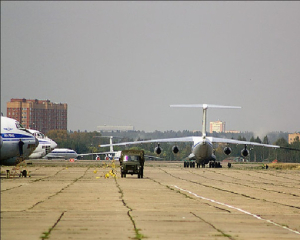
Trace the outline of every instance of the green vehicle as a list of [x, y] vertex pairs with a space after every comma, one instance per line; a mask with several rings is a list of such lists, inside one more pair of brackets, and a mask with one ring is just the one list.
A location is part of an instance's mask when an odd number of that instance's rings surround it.
[[130, 175], [137, 174], [138, 176], [138, 178], [143, 178], [144, 163], [145, 161], [144, 155], [144, 151], [142, 150], [124, 150], [121, 152], [120, 163], [121, 177], [124, 178], [126, 177], [126, 174], [132, 174]]

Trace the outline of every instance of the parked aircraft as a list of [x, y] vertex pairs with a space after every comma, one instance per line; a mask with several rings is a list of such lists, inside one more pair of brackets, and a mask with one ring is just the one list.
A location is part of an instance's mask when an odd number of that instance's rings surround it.
[[[15, 165], [27, 158], [36, 148], [39, 144], [38, 139], [33, 136], [28, 130], [21, 126], [17, 120], [10, 118], [1, 116], [1, 137], [0, 142], [1, 156], [0, 161], [1, 165]], [[22, 147], [24, 155], [20, 156], [19, 144], [20, 140], [25, 144]]]
[[68, 159], [72, 158], [76, 159], [79, 155], [74, 150], [65, 148], [56, 148], [51, 152], [47, 154], [44, 158], [47, 159], [51, 160], [52, 159]]
[[[109, 147], [110, 145], [110, 151], [97, 153], [97, 155], [105, 154], [105, 158], [107, 159], [107, 158], [116, 160], [120, 160], [119, 159], [121, 155], [121, 151], [114, 151], [113, 147], [113, 143], [112, 142], [113, 136], [101, 136], [99, 137], [104, 138], [108, 137], [110, 138], [110, 142]], [[102, 145], [99, 145], [99, 147], [102, 147]]]
[[[114, 151], [113, 149], [113, 145], [117, 145], [112, 143], [113, 136], [106, 136], [110, 138], [110, 144], [108, 145], [99, 145], [99, 147], [110, 146], [110, 151], [108, 152], [103, 152], [98, 154], [106, 154], [106, 158], [117, 160], [121, 157], [121, 151]], [[158, 157], [150, 155], [144, 155], [146, 159], [147, 157], [150, 160], [154, 160], [152, 159], [158, 160], [162, 160], [163, 158]], [[107, 137], [105, 136], [100, 136], [103, 137]]]
[[48, 153], [45, 157], [42, 158], [46, 159], [50, 159], [48, 160], [55, 159], [69, 159], [71, 158], [76, 159], [80, 157], [94, 155], [96, 155], [96, 161], [98, 156], [99, 155], [104, 154], [110, 159], [114, 158], [113, 157], [111, 154], [111, 152], [104, 152], [94, 153], [78, 154], [75, 150], [64, 148], [57, 148], [52, 151], [53, 152]]
[[30, 129], [27, 130], [30, 132], [38, 139], [39, 143], [38, 147], [37, 147], [29, 157], [30, 159], [41, 158], [48, 154], [49, 153], [57, 146], [56, 142], [46, 136], [42, 133], [36, 130]]
[[[211, 161], [215, 162], [216, 158], [213, 152], [213, 143], [241, 144], [245, 146], [241, 151], [241, 155], [245, 157], [249, 155], [249, 150], [247, 149], [247, 145], [254, 146], [259, 146], [273, 148], [283, 148], [276, 145], [262, 144], [253, 142], [241, 141], [230, 139], [212, 137], [206, 136], [206, 130], [207, 108], [216, 108], [235, 109], [242, 108], [237, 106], [226, 106], [206, 104], [189, 104], [187, 105], [170, 105], [170, 107], [200, 108], [204, 109], [203, 110], [202, 132], [202, 136], [193, 136], [177, 138], [157, 139], [141, 141], [119, 143], [115, 144], [111, 144], [101, 145], [101, 147], [114, 146], [128, 145], [146, 143], [158, 143], [158, 144], [154, 151], [156, 154], [160, 154], [162, 150], [159, 143], [164, 142], [193, 142], [192, 153], [187, 157], [191, 160], [195, 160], [198, 168], [201, 164], [203, 167]], [[224, 148], [224, 152], [227, 156], [231, 153], [231, 149], [228, 145]], [[174, 145], [172, 150], [175, 154], [179, 152], [178, 146]]]

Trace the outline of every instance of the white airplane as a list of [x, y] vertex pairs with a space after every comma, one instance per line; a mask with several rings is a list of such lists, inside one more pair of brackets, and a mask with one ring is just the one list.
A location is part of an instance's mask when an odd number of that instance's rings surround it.
[[[1, 116], [1, 134], [0, 147], [1, 151], [0, 164], [9, 166], [10, 165], [15, 165], [27, 158], [36, 148], [39, 144], [39, 142], [28, 130], [21, 126], [17, 120], [10, 118]], [[24, 144], [23, 147], [23, 155], [24, 156], [20, 157], [19, 146], [19, 142], [20, 138]]]
[[[100, 154], [104, 154], [106, 155], [106, 159], [108, 158], [110, 159], [119, 160], [121, 156], [121, 152], [123, 151], [114, 151], [113, 149], [113, 145], [117, 145], [118, 144], [113, 144], [112, 142], [113, 136], [107, 136], [108, 137], [110, 138], [110, 144], [106, 145], [99, 145], [99, 147], [111, 146], [110, 147], [110, 151], [108, 152], [104, 152], [98, 153], [100, 156]], [[164, 159], [162, 158], [150, 155], [143, 155], [150, 160], [156, 159], [156, 160], [160, 159]], [[96, 160], [99, 160], [98, 155], [97, 155]], [[100, 136], [103, 137], [101, 138], [106, 137], [106, 136]]]
[[[121, 151], [114, 151], [113, 147], [113, 143], [112, 142], [113, 136], [99, 136], [102, 138], [108, 137], [110, 138], [110, 142], [109, 147], [110, 145], [110, 151], [106, 152], [104, 152], [96, 153], [98, 158], [98, 155], [105, 154], [106, 156], [105, 155], [106, 160], [107, 158], [116, 160], [120, 160], [119, 159], [121, 155]], [[99, 145], [99, 147], [102, 147], [102, 145]]]
[[[110, 148], [110, 151], [106, 152], [93, 153], [79, 154], [75, 151], [71, 149], [63, 148], [57, 148], [52, 151], [45, 156], [44, 159], [50, 159], [48, 160], [55, 159], [68, 159], [72, 158], [76, 159], [79, 157], [81, 157], [91, 155], [96, 155], [96, 160], [100, 160], [99, 154], [100, 155], [105, 154], [106, 157], [104, 158], [113, 159], [113, 158], [116, 160], [120, 158], [121, 152], [122, 151], [114, 151], [112, 145]], [[110, 144], [112, 144], [112, 136], [110, 136]]]
[[44, 157], [43, 158], [51, 160], [52, 159], [70, 159], [72, 158], [77, 159], [77, 158], [79, 155], [74, 150], [65, 148], [56, 148], [51, 152], [49, 153]]
[[56, 147], [57, 147], [57, 143], [51, 139], [46, 136], [42, 133], [36, 130], [30, 129], [27, 130], [30, 132], [38, 139], [39, 143], [38, 147], [37, 147], [29, 157], [29, 159], [41, 158], [48, 154], [49, 153]]
[[[276, 145], [262, 144], [253, 142], [241, 141], [230, 139], [210, 137], [206, 135], [206, 130], [207, 108], [216, 108], [235, 109], [242, 108], [237, 106], [226, 106], [206, 104], [190, 104], [186, 105], [170, 105], [170, 107], [200, 108], [203, 108], [202, 134], [202, 136], [193, 136], [177, 138], [157, 139], [141, 141], [130, 142], [126, 142], [114, 144], [101, 145], [101, 147], [114, 146], [128, 145], [154, 142], [158, 144], [154, 151], [156, 154], [160, 154], [162, 150], [159, 144], [160, 142], [193, 142], [192, 153], [187, 157], [191, 160], [196, 160], [198, 166], [202, 165], [203, 167], [211, 161], [215, 162], [216, 158], [213, 152], [213, 143], [243, 144], [245, 148], [241, 150], [241, 154], [245, 157], [249, 155], [249, 151], [246, 145], [267, 147], [274, 148], [283, 148]], [[226, 146], [224, 149], [224, 153], [228, 156], [231, 152], [230, 147]], [[179, 148], [175, 145], [172, 150], [175, 154], [179, 152]]]
[[47, 154], [47, 155], [42, 158], [50, 160], [53, 159], [76, 159], [79, 157], [87, 156], [89, 155], [93, 155], [108, 154], [108, 152], [98, 153], [94, 153], [78, 154], [75, 150], [64, 148], [56, 148], [51, 152]]

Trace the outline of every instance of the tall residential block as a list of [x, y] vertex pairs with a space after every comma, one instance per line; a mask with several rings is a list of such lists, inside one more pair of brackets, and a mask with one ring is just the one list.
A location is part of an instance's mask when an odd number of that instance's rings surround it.
[[225, 132], [225, 122], [219, 121], [219, 120], [214, 122], [210, 122], [210, 133], [216, 132], [218, 133], [222, 132]]
[[26, 128], [35, 129], [40, 131], [46, 133], [50, 130], [57, 130], [55, 129], [67, 130], [67, 103], [54, 103], [49, 100], [28, 99], [22, 98], [24, 99], [13, 99], [9, 102], [7, 102], [7, 117], [9, 117], [17, 120]]

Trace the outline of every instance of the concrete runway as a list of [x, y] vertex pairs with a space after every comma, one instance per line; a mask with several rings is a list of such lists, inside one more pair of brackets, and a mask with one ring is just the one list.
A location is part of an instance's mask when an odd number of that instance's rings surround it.
[[221, 239], [300, 239], [300, 171], [250, 169], [245, 165], [233, 165], [233, 168], [211, 169], [184, 168], [182, 163], [147, 162], [144, 172], [144, 179], [138, 179], [136, 175], [121, 178], [117, 167], [114, 171], [118, 173], [116, 179], [112, 175], [107, 179], [103, 176], [112, 170], [111, 166], [103, 168], [100, 163], [84, 161], [71, 163], [63, 161], [41, 161], [26, 167], [32, 177], [22, 178], [16, 177], [6, 178], [5, 170], [12, 167], [1, 168], [1, 240], [49, 239], [62, 240], [73, 239]]

